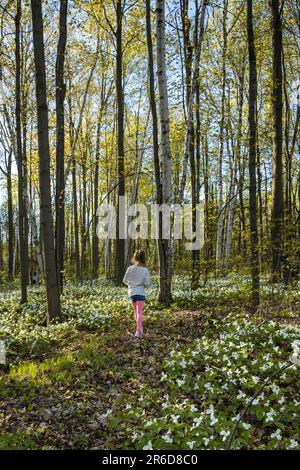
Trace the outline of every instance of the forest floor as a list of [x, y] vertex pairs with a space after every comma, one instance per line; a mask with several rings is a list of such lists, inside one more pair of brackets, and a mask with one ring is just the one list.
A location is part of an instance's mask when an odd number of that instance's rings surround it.
[[[33, 290], [27, 310], [16, 305], [16, 293], [0, 296], [2, 319], [0, 326], [0, 337], [5, 338], [8, 345], [7, 354], [9, 365], [0, 367], [0, 449], [65, 449], [72, 448], [95, 449], [130, 449], [134, 448], [157, 449], [227, 448], [235, 425], [248, 402], [262, 384], [267, 383], [250, 408], [247, 418], [241, 421], [232, 439], [231, 448], [299, 448], [300, 438], [300, 384], [297, 358], [300, 336], [298, 305], [293, 301], [293, 314], [284, 313], [285, 323], [262, 317], [249, 319], [244, 308], [239, 301], [233, 303], [231, 295], [220, 304], [208, 299], [191, 301], [188, 309], [182, 307], [180, 292], [173, 308], [163, 309], [150, 299], [145, 312], [143, 346], [134, 336], [133, 316], [123, 291], [97, 318], [98, 302], [103, 306], [113, 288], [105, 283], [100, 294], [99, 288], [71, 286], [64, 299], [66, 320], [61, 324], [48, 327], [42, 326], [44, 296]], [[273, 310], [275, 319], [280, 316], [274, 300]]]

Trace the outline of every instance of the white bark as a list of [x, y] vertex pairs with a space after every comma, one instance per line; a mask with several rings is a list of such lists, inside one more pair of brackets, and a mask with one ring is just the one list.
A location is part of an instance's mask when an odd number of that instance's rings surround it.
[[170, 137], [169, 114], [167, 83], [165, 53], [165, 0], [156, 0], [156, 28], [157, 50], [157, 72], [159, 96], [159, 113], [160, 117], [161, 139], [162, 171], [162, 191], [163, 203], [170, 204], [172, 196], [172, 185], [171, 162]]
[[[161, 138], [161, 167], [162, 173], [161, 177], [162, 187], [162, 203], [170, 205], [172, 201], [172, 183], [171, 160], [170, 137], [169, 114], [167, 80], [166, 70], [165, 51], [166, 44], [165, 37], [165, 0], [156, 0], [156, 45], [157, 75], [159, 98], [160, 134]], [[171, 256], [171, 240], [161, 240], [162, 248], [159, 256], [160, 270], [160, 282], [158, 299], [164, 303], [169, 304], [171, 300], [172, 259]]]
[[227, 263], [230, 256], [232, 243], [232, 232], [234, 213], [236, 202], [236, 194], [237, 190], [236, 186], [237, 170], [237, 160], [235, 159], [232, 177], [229, 194], [229, 199], [227, 215], [226, 241], [225, 246], [225, 256], [226, 266], [228, 268]]
[[228, 0], [224, 0], [223, 17], [223, 47], [222, 58], [223, 62], [222, 67], [222, 95], [221, 112], [220, 135], [220, 146], [218, 162], [217, 179], [217, 193], [218, 209], [217, 232], [216, 261], [216, 267], [218, 273], [220, 267], [220, 263], [223, 253], [222, 239], [223, 225], [223, 167], [224, 145], [224, 138], [225, 116], [225, 101], [226, 79], [226, 66], [227, 44], [227, 16]]

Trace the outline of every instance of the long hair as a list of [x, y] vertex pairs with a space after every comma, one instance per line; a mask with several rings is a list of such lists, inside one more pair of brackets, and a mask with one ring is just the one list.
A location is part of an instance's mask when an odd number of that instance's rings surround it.
[[132, 263], [134, 263], [138, 262], [144, 265], [146, 265], [146, 255], [145, 251], [141, 249], [142, 250], [136, 250], [134, 254], [132, 259]]

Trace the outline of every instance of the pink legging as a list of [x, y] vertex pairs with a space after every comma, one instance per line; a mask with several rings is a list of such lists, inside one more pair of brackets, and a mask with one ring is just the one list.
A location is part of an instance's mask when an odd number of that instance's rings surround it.
[[133, 307], [137, 326], [137, 329], [141, 334], [142, 330], [143, 312], [145, 302], [143, 301], [137, 301], [133, 303]]

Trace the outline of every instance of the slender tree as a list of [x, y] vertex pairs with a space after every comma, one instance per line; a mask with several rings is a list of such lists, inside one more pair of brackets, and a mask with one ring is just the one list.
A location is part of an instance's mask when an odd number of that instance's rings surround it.
[[[146, 30], [147, 38], [148, 56], [149, 78], [149, 98], [152, 120], [152, 131], [153, 153], [156, 194], [156, 203], [161, 206], [163, 198], [162, 193], [161, 170], [161, 165], [159, 151], [158, 119], [157, 113], [155, 91], [155, 83], [154, 62], [153, 49], [151, 25], [151, 9], [150, 0], [146, 0]], [[160, 279], [161, 291], [164, 291], [164, 283], [166, 268], [164, 264], [165, 260], [164, 250], [165, 250], [164, 242], [162, 238], [162, 217], [160, 213], [158, 224], [158, 236], [157, 240], [159, 264], [160, 268]], [[163, 294], [159, 292], [159, 297], [163, 300]]]
[[51, 205], [50, 170], [49, 128], [48, 119], [48, 109], [46, 87], [46, 76], [42, 9], [41, 0], [31, 0], [34, 57], [35, 69], [36, 94], [37, 112], [38, 138], [39, 164], [40, 204], [41, 227], [45, 261], [45, 274], [47, 295], [48, 309], [47, 320], [50, 321], [60, 316], [60, 299], [55, 257], [53, 219]]
[[282, 152], [282, 135], [283, 131], [282, 127], [283, 113], [282, 82], [282, 13], [281, 2], [278, 0], [270, 0], [271, 14], [272, 40], [272, 48], [273, 60], [272, 64], [273, 80], [272, 100], [273, 112], [273, 155], [272, 178], [272, 200], [271, 223], [271, 237], [272, 259], [272, 277], [274, 281], [279, 280], [281, 271], [282, 249], [283, 209], [283, 175]]
[[[166, 45], [165, 22], [165, 0], [156, 0], [156, 47], [157, 75], [159, 98], [160, 133], [161, 145], [161, 165], [162, 173], [161, 178], [162, 200], [162, 204], [170, 205], [172, 201], [172, 175], [170, 139], [170, 131], [169, 112], [168, 95], [165, 51]], [[171, 293], [172, 263], [171, 240], [164, 237], [161, 243], [162, 245], [162, 252], [159, 260], [160, 264], [160, 282], [158, 299], [166, 305], [170, 304], [172, 298]]]
[[223, 169], [224, 147], [225, 116], [226, 94], [226, 72], [227, 64], [226, 57], [227, 59], [228, 37], [227, 25], [228, 9], [228, 0], [224, 0], [222, 26], [223, 35], [222, 56], [222, 81], [221, 104], [220, 134], [218, 165], [217, 185], [218, 199], [218, 208], [217, 231], [216, 263], [216, 270], [218, 274], [221, 265], [221, 261], [223, 254], [223, 213], [224, 215], [223, 206]]
[[67, 36], [67, 22], [68, 0], [60, 0], [59, 30], [59, 37], [57, 49], [56, 66], [56, 214], [55, 237], [56, 263], [60, 288], [62, 288], [63, 282], [64, 258], [65, 230], [65, 212], [64, 208], [65, 190], [65, 176], [64, 172], [65, 156], [65, 130], [64, 103], [66, 91], [66, 86], [64, 80], [64, 69], [66, 48]]
[[25, 178], [24, 173], [25, 165], [23, 160], [22, 143], [21, 110], [21, 67], [20, 34], [21, 16], [22, 12], [21, 7], [21, 0], [17, 0], [17, 9], [15, 19], [15, 48], [16, 70], [15, 79], [16, 83], [15, 90], [15, 96], [16, 134], [16, 157], [18, 173], [18, 194], [19, 216], [18, 220], [19, 226], [19, 240], [20, 260], [21, 282], [21, 303], [27, 303], [28, 265], [28, 257], [27, 253], [28, 247], [27, 232], [25, 228], [26, 210], [24, 199], [24, 192]]
[[117, 230], [115, 246], [115, 283], [118, 285], [122, 284], [125, 270], [125, 234], [121, 232], [125, 229], [125, 211], [121, 202], [125, 196], [124, 159], [124, 101], [123, 78], [123, 18], [124, 0], [117, 0], [116, 7], [116, 21], [117, 25], [116, 32], [116, 84], [117, 106], [117, 162], [118, 184], [117, 217]]
[[100, 135], [101, 125], [102, 105], [97, 122], [96, 141], [96, 147], [95, 164], [94, 187], [94, 212], [93, 227], [92, 250], [92, 279], [98, 279], [99, 263], [99, 240], [97, 235], [97, 231], [98, 219], [97, 213], [99, 201], [99, 170], [100, 148]]
[[12, 151], [9, 151], [8, 155], [7, 170], [6, 174], [7, 190], [7, 204], [8, 226], [8, 280], [10, 283], [13, 279], [14, 255], [14, 229], [13, 212], [12, 189]]
[[247, 0], [247, 26], [248, 46], [249, 68], [249, 108], [248, 112], [249, 130], [249, 175], [250, 179], [249, 190], [249, 196], [250, 202], [249, 206], [251, 239], [251, 263], [252, 285], [252, 305], [254, 311], [259, 304], [259, 259], [257, 223], [257, 214], [256, 191], [257, 187], [256, 183], [257, 139], [257, 124], [256, 120], [257, 116], [257, 81], [256, 60], [256, 56], [254, 40], [252, 0]]

